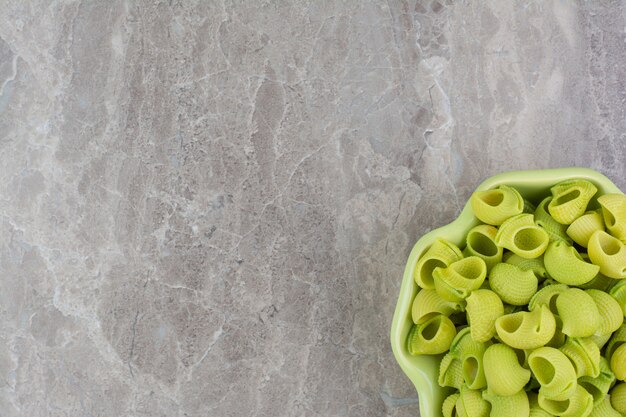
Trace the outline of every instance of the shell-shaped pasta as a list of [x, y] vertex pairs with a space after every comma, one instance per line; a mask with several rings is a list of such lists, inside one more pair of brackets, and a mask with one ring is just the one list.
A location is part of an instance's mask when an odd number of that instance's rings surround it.
[[622, 194], [613, 193], [615, 194], [606, 194], [599, 197], [598, 202], [601, 206], [605, 224], [607, 229], [611, 235], [622, 241], [626, 241], [626, 196]]
[[429, 248], [420, 258], [416, 264], [414, 271], [414, 278], [419, 287], [425, 289], [434, 289], [434, 283], [432, 274], [435, 268], [440, 267], [444, 268], [448, 266], [452, 263], [463, 258], [463, 255], [460, 249], [452, 243], [438, 237]]
[[446, 268], [437, 267], [433, 272], [433, 277], [436, 291], [443, 299], [454, 302], [459, 302], [463, 300], [474, 290], [479, 289], [486, 277], [487, 271], [485, 262], [480, 258], [475, 256], [471, 256], [454, 262]]
[[623, 324], [618, 330], [614, 332], [606, 347], [605, 352], [605, 357], [610, 361], [613, 353], [618, 347], [626, 343], [626, 324]]
[[472, 292], [466, 300], [467, 304], [466, 308], [467, 320], [470, 325], [471, 337], [478, 342], [485, 342], [491, 339], [495, 334], [495, 323], [498, 318], [504, 315], [504, 310], [502, 301], [496, 293], [487, 289], [479, 289]]
[[417, 294], [412, 305], [412, 319], [415, 324], [421, 324], [423, 323], [437, 314], [448, 316], [455, 312], [462, 311], [463, 307], [462, 304], [445, 300], [434, 290], [426, 289], [422, 289]]
[[469, 389], [462, 389], [458, 401], [457, 399], [456, 407], [459, 417], [489, 417], [491, 406], [487, 401], [483, 399], [481, 391]]
[[595, 302], [593, 298], [583, 290], [576, 288], [570, 288], [560, 293], [556, 300], [556, 307], [563, 324], [562, 330], [564, 334], [573, 337], [587, 337], [593, 335], [600, 327], [600, 323], [601, 317]]
[[577, 376], [574, 368], [567, 356], [557, 349], [549, 347], [542, 347], [533, 351], [529, 357], [528, 362], [532, 372], [535, 377], [541, 385], [539, 392], [543, 394], [546, 398], [557, 400], [564, 400], [573, 394], [577, 383]]
[[509, 396], [501, 396], [489, 390], [485, 390], [483, 393], [483, 398], [491, 404], [491, 412], [490, 416], [523, 417], [528, 417], [530, 413], [530, 407], [528, 397], [525, 391], [522, 390]]
[[614, 374], [611, 370], [608, 362], [605, 358], [601, 357], [599, 367], [600, 371], [599, 376], [595, 378], [588, 376], [582, 377], [578, 379], [578, 384], [587, 390], [594, 398], [594, 403], [598, 404], [599, 402], [603, 401], [609, 390], [614, 383], [616, 379]]
[[574, 221], [566, 230], [567, 235], [575, 242], [581, 246], [586, 248], [589, 240], [591, 236], [594, 232], [599, 230], [604, 231], [604, 223], [602, 213], [596, 210], [587, 212]]
[[591, 340], [587, 338], [577, 338], [569, 337], [561, 348], [559, 348], [570, 360], [574, 366], [578, 377], [589, 376], [596, 378], [599, 374], [600, 358], [600, 351], [596, 344]]
[[591, 340], [599, 347], [597, 348], [602, 349], [606, 343], [611, 339], [612, 333], [603, 334], [599, 334], [597, 333], [593, 335], [587, 338]]
[[496, 243], [500, 246], [507, 249], [520, 256], [526, 258], [536, 258], [542, 255], [546, 249], [550, 240], [548, 234], [541, 228], [535, 225], [532, 214], [520, 214], [506, 220], [500, 227], [496, 236]]
[[623, 414], [626, 414], [626, 383], [623, 382], [616, 385], [611, 389], [610, 394], [610, 398], [611, 404], [615, 410]]
[[620, 280], [609, 290], [609, 294], [617, 301], [621, 308], [625, 317], [626, 317], [626, 280]]
[[548, 275], [544, 264], [543, 255], [539, 257], [535, 258], [524, 258], [511, 252], [508, 252], [504, 262], [514, 265], [524, 271], [528, 270], [532, 270], [537, 277], [539, 281], [542, 281], [549, 276]]
[[590, 295], [596, 304], [601, 318], [599, 327], [596, 332], [600, 334], [605, 334], [614, 332], [621, 326], [624, 320], [624, 316], [620, 305], [612, 296], [602, 291], [593, 289], [585, 290], [585, 292]]
[[506, 303], [518, 306], [527, 304], [533, 295], [537, 291], [538, 285], [538, 281], [536, 276], [531, 270], [523, 271], [519, 268], [513, 265], [504, 263], [494, 266], [489, 275], [489, 283], [492, 290]]
[[533, 203], [524, 198], [523, 200], [524, 204], [523, 213], [525, 213], [534, 214], [536, 207]]
[[567, 337], [562, 331], [562, 320], [558, 315], [554, 315], [556, 326], [555, 332], [553, 337], [546, 344], [546, 346], [556, 348], [560, 348], [565, 342]]
[[558, 222], [564, 224], [570, 224], [577, 218], [583, 215], [591, 198], [596, 194], [597, 189], [590, 181], [582, 180], [570, 180], [564, 181], [552, 187], [551, 190], [553, 198], [548, 205], [548, 210], [551, 216]]
[[528, 396], [530, 408], [530, 412], [529, 417], [554, 417], [554, 416], [541, 408], [538, 403], [538, 394], [534, 392], [529, 392]]
[[571, 245], [572, 240], [566, 233], [567, 225], [563, 225], [552, 218], [548, 211], [548, 206], [553, 197], [549, 196], [540, 202], [534, 213], [535, 224], [545, 230], [548, 234], [551, 241], [564, 241]]
[[553, 314], [558, 314], [556, 308], [556, 300], [559, 295], [570, 287], [564, 284], [552, 284], [542, 288], [534, 294], [529, 302], [529, 310], [533, 311], [538, 307], [542, 305], [548, 306], [550, 310]]
[[614, 409], [611, 403], [611, 398], [609, 395], [605, 395], [602, 400], [598, 402], [598, 401], [594, 402], [594, 407], [589, 417], [622, 417], [621, 413]]
[[470, 199], [470, 204], [475, 216], [484, 223], [491, 225], [499, 226], [508, 218], [521, 213], [524, 208], [524, 201], [518, 191], [511, 187], [502, 184], [499, 188], [483, 191], [477, 191], [473, 193]]
[[597, 231], [592, 234], [588, 244], [588, 253], [592, 262], [600, 267], [600, 272], [609, 277], [617, 279], [626, 279], [626, 246], [621, 241], [614, 237], [603, 231]]
[[466, 327], [459, 331], [457, 335], [450, 345], [450, 354], [460, 359], [462, 366], [462, 372], [465, 383], [470, 389], [480, 389], [486, 387], [486, 380], [484, 375], [483, 362], [483, 358], [485, 350], [490, 343], [482, 343], [475, 340], [471, 337], [470, 328]]
[[440, 364], [439, 370], [438, 383], [441, 387], [452, 387], [458, 389], [460, 389], [464, 383], [462, 365], [461, 360], [454, 355], [448, 353], [443, 358]]
[[[606, 276], [599, 272], [592, 280], [587, 283], [582, 284], [578, 285], [579, 288], [586, 289], [595, 289], [600, 290], [606, 292], [618, 281], [616, 279], [610, 278]], [[586, 254], [580, 254], [584, 258]]]
[[577, 252], [575, 248], [562, 241], [555, 241], [550, 244], [546, 250], [544, 257], [544, 264], [548, 273], [551, 277], [559, 282], [569, 285], [580, 285], [589, 282], [598, 274], [600, 267], [584, 261], [581, 255]]
[[556, 328], [556, 322], [554, 316], [547, 306], [543, 305], [530, 312], [523, 311], [511, 314], [505, 315], [497, 319], [495, 325], [498, 336], [500, 340], [508, 345], [517, 349], [534, 349], [543, 346], [551, 340], [554, 335]]
[[504, 344], [493, 344], [486, 349], [483, 360], [484, 371], [487, 382], [488, 390], [494, 394], [501, 396], [511, 396], [523, 389], [530, 379], [531, 374], [529, 370], [524, 368], [520, 365], [515, 351], [510, 347]]
[[539, 405], [545, 410], [552, 414], [567, 417], [579, 417], [588, 416], [591, 412], [593, 408], [593, 397], [583, 388], [577, 385], [572, 396], [562, 401], [549, 399], [539, 392], [538, 399]]
[[610, 367], [614, 374], [617, 379], [622, 381], [626, 381], [626, 344], [621, 344], [612, 354], [610, 358]]
[[502, 262], [503, 249], [495, 244], [495, 237], [497, 233], [497, 229], [493, 226], [487, 225], [478, 225], [469, 231], [466, 238], [466, 247], [462, 252], [467, 256], [476, 256], [481, 258], [485, 262], [488, 272], [495, 264]]
[[456, 404], [461, 394], [457, 392], [450, 395], [443, 401], [442, 407], [442, 411], [443, 417], [457, 417], [458, 413], [456, 409]]
[[456, 335], [456, 329], [453, 323], [448, 317], [438, 314], [420, 325], [414, 325], [409, 333], [408, 340], [408, 350], [411, 355], [426, 354], [438, 354], [443, 353], [448, 350], [452, 341]]

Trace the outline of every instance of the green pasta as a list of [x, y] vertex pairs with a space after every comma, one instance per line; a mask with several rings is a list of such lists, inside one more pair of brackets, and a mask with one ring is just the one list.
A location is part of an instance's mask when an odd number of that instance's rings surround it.
[[614, 350], [610, 358], [610, 367], [614, 374], [617, 379], [622, 381], [626, 381], [626, 344], [622, 344]]
[[623, 382], [616, 385], [611, 389], [610, 394], [610, 398], [611, 404], [615, 410], [623, 414], [626, 414], [626, 383]]
[[624, 324], [615, 332], [614, 332], [606, 347], [605, 352], [605, 357], [610, 361], [613, 354], [616, 349], [620, 346], [626, 343], [626, 324]]
[[435, 268], [440, 267], [447, 267], [452, 263], [461, 259], [463, 255], [459, 248], [454, 244], [443, 239], [437, 238], [427, 251], [422, 255], [416, 265], [414, 272], [414, 278], [419, 287], [425, 289], [434, 289], [434, 283], [432, 274]]
[[622, 417], [622, 414], [613, 408], [610, 397], [609, 395], [605, 395], [603, 399], [598, 402], [594, 402], [594, 407], [588, 417]]
[[439, 370], [438, 383], [441, 387], [452, 387], [457, 389], [461, 388], [464, 382], [462, 363], [460, 359], [448, 352], [443, 358], [440, 364]]
[[607, 229], [612, 236], [622, 241], [626, 241], [626, 196], [622, 194], [606, 194], [598, 197], [598, 202], [601, 206], [604, 220]]
[[608, 362], [605, 358], [601, 357], [599, 366], [600, 372], [598, 377], [594, 378], [589, 376], [585, 376], [578, 379], [578, 384], [587, 390], [593, 397], [596, 404], [604, 400], [609, 390], [614, 383], [616, 379], [614, 374], [611, 370]]
[[411, 355], [426, 354], [436, 354], [443, 353], [448, 350], [452, 341], [456, 335], [456, 329], [453, 323], [448, 317], [438, 314], [420, 325], [414, 325], [409, 333], [408, 346], [408, 350]]
[[596, 194], [597, 189], [591, 182], [584, 180], [568, 180], [555, 185], [551, 189], [553, 199], [549, 202], [548, 209], [550, 214], [558, 223], [570, 225], [574, 220], [583, 215], [591, 198]]
[[456, 403], [456, 407], [459, 417], [489, 417], [491, 409], [491, 405], [486, 400], [482, 398], [482, 394], [480, 390], [462, 389], [459, 397]]
[[491, 225], [499, 226], [509, 217], [522, 213], [524, 206], [524, 201], [518, 191], [511, 187], [502, 185], [496, 189], [474, 192], [469, 200], [474, 214], [481, 222]]
[[482, 343], [474, 340], [471, 336], [470, 329], [466, 327], [460, 331], [450, 345], [450, 354], [460, 359], [462, 366], [462, 372], [465, 384], [471, 389], [480, 389], [486, 387], [486, 381], [483, 366], [483, 360], [484, 352], [491, 343]]
[[442, 410], [443, 417], [458, 417], [458, 413], [456, 409], [456, 405], [458, 400], [460, 396], [460, 393], [455, 393], [450, 395], [443, 401]]
[[[584, 289], [595, 289], [600, 290], [606, 292], [618, 281], [616, 279], [610, 278], [606, 276], [601, 273], [598, 273], [595, 278], [588, 282], [583, 284], [578, 285], [579, 288]], [[585, 259], [586, 254], [581, 254]]]
[[501, 396], [489, 390], [485, 390], [483, 393], [483, 398], [491, 404], [491, 412], [490, 416], [497, 417], [495, 416], [518, 417], [528, 417], [530, 413], [530, 407], [528, 397], [525, 391], [522, 390], [509, 396]]
[[518, 358], [514, 350], [510, 347], [504, 344], [493, 344], [485, 351], [483, 360], [484, 372], [486, 379], [489, 392], [501, 396], [511, 396], [523, 389], [530, 379], [531, 374], [529, 370], [522, 367], [519, 363]]
[[530, 412], [529, 417], [555, 417], [549, 413], [539, 406], [538, 401], [538, 395], [534, 392], [529, 392], [528, 396], [530, 408]]
[[606, 343], [611, 339], [612, 333], [602, 334], [597, 334], [597, 333], [593, 335], [588, 337], [599, 349], [602, 349]]
[[590, 376], [594, 378], [598, 377], [600, 370], [600, 351], [598, 347], [591, 339], [585, 338], [580, 338], [568, 337], [564, 345], [559, 348], [570, 360], [574, 366], [578, 378], [579, 377]]
[[609, 294], [617, 301], [620, 306], [625, 317], [626, 317], [626, 280], [620, 280], [609, 290]]
[[536, 276], [531, 270], [523, 271], [519, 268], [513, 265], [505, 263], [502, 263], [495, 266], [491, 271], [489, 275], [489, 283], [492, 290], [497, 293], [503, 301], [509, 304], [519, 306], [527, 304], [537, 290], [538, 286], [538, 281]]
[[545, 305], [549, 307], [550, 311], [554, 314], [558, 314], [556, 307], [556, 300], [559, 295], [569, 288], [566, 284], [553, 284], [544, 287], [535, 293], [531, 298], [529, 302], [529, 309], [532, 311], [541, 306], [541, 305]]
[[550, 240], [548, 235], [545, 230], [535, 225], [532, 214], [519, 214], [519, 215], [509, 218], [501, 225], [496, 236], [496, 243], [500, 246], [509, 250], [516, 254], [525, 258], [536, 258], [542, 255], [546, 249]]
[[523, 311], [502, 316], [496, 320], [495, 326], [499, 339], [511, 347], [518, 349], [534, 349], [543, 346], [551, 340], [554, 335], [556, 328], [556, 322], [554, 316], [546, 305], [543, 305], [530, 312]]
[[421, 324], [423, 323], [437, 314], [441, 314], [445, 316], [449, 316], [455, 312], [462, 311], [463, 307], [461, 303], [444, 300], [435, 290], [421, 289], [417, 294], [412, 305], [412, 319], [415, 324]]
[[573, 337], [585, 337], [593, 335], [600, 327], [600, 323], [601, 317], [593, 298], [583, 290], [576, 288], [570, 288], [560, 293], [556, 300], [556, 305], [557, 311], [563, 323], [562, 331], [567, 335]]
[[591, 263], [585, 262], [575, 248], [562, 241], [555, 241], [550, 244], [546, 250], [544, 257], [544, 263], [547, 271], [550, 276], [559, 282], [569, 285], [580, 285], [589, 282], [598, 274], [600, 267]]
[[557, 349], [549, 347], [541, 347], [533, 351], [530, 355], [528, 361], [532, 373], [541, 385], [539, 392], [546, 398], [559, 401], [564, 400], [573, 395], [577, 384], [577, 377], [575, 369], [567, 356]]
[[534, 218], [535, 224], [545, 230], [548, 234], [551, 241], [563, 241], [569, 244], [572, 244], [572, 239], [566, 234], [567, 225], [564, 225], [556, 221], [548, 212], [548, 206], [553, 197], [550, 196], [541, 201], [534, 212]]
[[503, 258], [505, 263], [511, 264], [516, 266], [524, 271], [528, 270], [532, 270], [537, 277], [540, 282], [549, 277], [545, 268], [543, 255], [539, 257], [535, 258], [524, 258], [509, 251]]
[[588, 253], [592, 262], [600, 267], [600, 272], [609, 277], [617, 279], [626, 279], [626, 246], [618, 239], [603, 231], [597, 231], [592, 234], [588, 244]]
[[495, 265], [502, 262], [503, 249], [495, 244], [495, 237], [498, 231], [495, 227], [488, 225], [478, 225], [468, 232], [466, 240], [466, 247], [463, 251], [465, 256], [476, 256], [481, 258], [485, 263], [488, 271]]
[[573, 222], [566, 230], [567, 235], [575, 242], [581, 246], [586, 248], [588, 246], [588, 242], [592, 234], [597, 230], [604, 231], [604, 223], [601, 211], [588, 211]]
[[476, 256], [471, 256], [462, 259], [451, 264], [446, 268], [436, 267], [432, 273], [436, 291], [444, 300], [455, 302], [461, 302], [474, 290], [479, 289], [486, 277], [487, 271], [485, 262], [480, 258]]
[[479, 289], [472, 292], [467, 299], [467, 304], [466, 308], [467, 320], [470, 326], [471, 338], [478, 342], [485, 342], [491, 339], [495, 334], [495, 323], [498, 318], [504, 315], [504, 308], [501, 300], [495, 292], [487, 289]]
[[593, 397], [583, 388], [578, 385], [576, 385], [573, 395], [565, 400], [554, 400], [546, 398], [540, 390], [538, 397], [538, 403], [542, 408], [552, 414], [564, 417], [581, 417], [588, 416], [591, 412], [593, 408]]
[[599, 290], [590, 289], [585, 291], [594, 301], [598, 309], [601, 318], [599, 327], [596, 332], [600, 334], [605, 334], [614, 332], [621, 326], [624, 320], [624, 316], [620, 305], [611, 295]]

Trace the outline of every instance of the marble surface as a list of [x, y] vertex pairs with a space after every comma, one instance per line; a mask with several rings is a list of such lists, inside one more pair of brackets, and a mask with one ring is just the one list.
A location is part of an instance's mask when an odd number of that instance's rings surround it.
[[53, 1], [1, 1], [0, 18], [0, 416], [417, 416], [419, 399], [392, 357], [388, 334], [405, 260], [418, 236], [454, 218], [475, 186], [484, 178], [504, 170], [580, 165], [596, 168], [626, 190], [626, 5], [617, 1], [273, 1]]

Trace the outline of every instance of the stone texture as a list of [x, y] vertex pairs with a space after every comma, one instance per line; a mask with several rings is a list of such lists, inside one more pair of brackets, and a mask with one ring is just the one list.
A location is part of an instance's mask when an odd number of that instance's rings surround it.
[[388, 333], [405, 261], [412, 245], [422, 233], [453, 220], [476, 185], [487, 176], [506, 170], [580, 165], [596, 168], [625, 190], [626, 146], [626, 8], [621, 2], [445, 1], [334, 2], [330, 1], [3, 1], [0, 11], [0, 359], [0, 416], [416, 416], [418, 398], [391, 355]]

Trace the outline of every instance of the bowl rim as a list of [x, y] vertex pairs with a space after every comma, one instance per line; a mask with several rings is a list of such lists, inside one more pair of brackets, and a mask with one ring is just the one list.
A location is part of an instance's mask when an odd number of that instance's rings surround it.
[[[463, 237], [472, 226], [480, 223], [474, 216], [468, 200], [458, 217], [448, 224], [430, 231], [419, 238], [414, 245], [407, 260], [391, 326], [390, 337], [393, 354], [401, 368], [414, 385], [418, 394], [420, 414], [423, 417], [441, 417], [441, 403], [448, 389], [439, 388], [437, 381], [433, 381], [433, 372], [438, 372], [438, 362], [443, 355], [421, 357], [413, 357], [408, 354], [405, 343], [408, 330], [413, 323], [410, 315], [412, 302], [417, 289], [413, 276], [413, 271], [418, 258], [437, 237], [456, 236], [458, 242], [459, 229]], [[597, 171], [589, 168], [571, 167], [565, 168], [503, 172], [486, 179], [477, 186], [475, 191], [486, 190], [504, 184], [521, 186], [529, 188], [547, 187], [561, 181], [575, 178], [586, 179], [594, 183], [602, 193], [623, 193], [609, 178]]]

